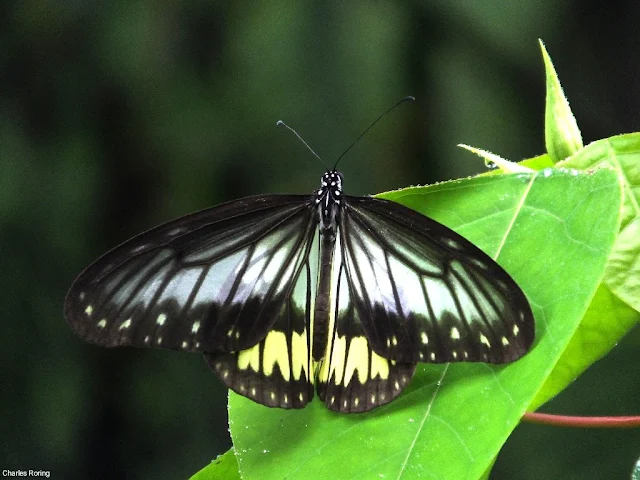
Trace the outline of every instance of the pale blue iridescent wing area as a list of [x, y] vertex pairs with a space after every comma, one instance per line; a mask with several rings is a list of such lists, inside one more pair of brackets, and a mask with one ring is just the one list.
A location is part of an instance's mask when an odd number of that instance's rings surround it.
[[248, 197], [174, 220], [137, 236], [104, 255], [82, 273], [73, 284], [65, 301], [65, 315], [73, 330], [87, 341], [105, 346], [150, 346], [204, 352], [220, 351], [229, 352], [244, 350], [263, 340], [284, 311], [296, 311], [295, 318], [299, 319], [307, 306], [297, 297], [293, 299], [291, 287], [305, 264], [316, 230], [317, 220], [310, 196], [274, 196]]
[[345, 204], [340, 221], [342, 253], [351, 288], [353, 305], [370, 346], [379, 356], [399, 362], [436, 362], [475, 361], [491, 363], [503, 363], [518, 359], [528, 351], [535, 336], [533, 315], [525, 295], [515, 282], [496, 262], [469, 241], [441, 224], [399, 204], [379, 199], [360, 197], [345, 197]]

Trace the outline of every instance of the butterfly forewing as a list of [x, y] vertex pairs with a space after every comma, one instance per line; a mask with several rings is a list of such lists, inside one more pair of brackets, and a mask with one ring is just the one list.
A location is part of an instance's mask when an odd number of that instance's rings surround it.
[[309, 245], [316, 231], [316, 218], [308, 196], [268, 196], [246, 198], [181, 218], [158, 227], [131, 239], [102, 257], [81, 274], [70, 289], [65, 302], [65, 314], [73, 329], [85, 340], [107, 346], [128, 345], [161, 347], [197, 351], [239, 351], [254, 345], [265, 337], [281, 313], [296, 274], [296, 267], [308, 253]]
[[346, 197], [341, 219], [343, 254], [354, 294], [354, 304], [360, 313], [364, 330], [373, 350], [381, 356], [400, 362], [431, 362], [474, 361], [501, 363], [517, 359], [529, 349], [534, 337], [532, 313], [525, 296], [508, 274], [493, 260], [470, 242], [446, 227], [414, 211], [395, 203], [375, 198]]

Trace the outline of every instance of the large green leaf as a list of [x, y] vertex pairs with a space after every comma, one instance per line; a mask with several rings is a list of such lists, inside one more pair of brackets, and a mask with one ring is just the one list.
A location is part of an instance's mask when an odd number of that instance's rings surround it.
[[390, 192], [382, 196], [408, 205], [457, 230], [493, 256], [510, 272], [526, 293], [532, 305], [537, 325], [537, 338], [533, 350], [522, 359], [507, 366], [492, 366], [479, 364], [421, 365], [412, 383], [400, 397], [390, 404], [366, 414], [344, 415], [333, 413], [316, 400], [305, 409], [294, 411], [265, 408], [231, 392], [229, 402], [230, 429], [243, 479], [320, 478], [415, 478], [420, 475], [433, 478], [479, 478], [486, 469], [541, 387], [576, 330], [600, 282], [619, 224], [621, 193], [615, 173], [607, 170], [585, 173], [549, 169], [538, 173], [476, 178]]

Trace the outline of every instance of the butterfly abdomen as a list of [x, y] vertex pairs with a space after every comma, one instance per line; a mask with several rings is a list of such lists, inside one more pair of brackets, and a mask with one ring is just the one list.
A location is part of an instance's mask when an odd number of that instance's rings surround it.
[[334, 264], [335, 242], [335, 234], [321, 231], [320, 236], [319, 269], [318, 267], [318, 282], [313, 323], [313, 347], [312, 356], [315, 361], [320, 361], [325, 355], [327, 347], [331, 308], [333, 308], [332, 294], [331, 290], [332, 284], [332, 269]]

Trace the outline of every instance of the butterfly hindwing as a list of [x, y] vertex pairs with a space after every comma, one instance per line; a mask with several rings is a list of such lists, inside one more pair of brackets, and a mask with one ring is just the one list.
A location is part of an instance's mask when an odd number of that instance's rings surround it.
[[316, 231], [316, 218], [307, 196], [292, 196], [249, 197], [196, 213], [167, 223], [131, 239], [100, 258], [78, 277], [69, 291], [65, 304], [65, 314], [72, 328], [85, 340], [107, 346], [127, 345], [150, 346], [197, 351], [239, 351], [253, 346], [266, 336], [288, 299], [288, 290], [296, 273], [295, 268], [308, 253], [309, 245]]
[[532, 313], [525, 296], [508, 274], [493, 260], [470, 242], [441, 224], [399, 204], [375, 198], [347, 197], [341, 220], [343, 252], [353, 291], [355, 309], [359, 312], [367, 338], [373, 350], [383, 357], [400, 362], [431, 362], [474, 361], [501, 363], [517, 359], [529, 349], [534, 337]]

